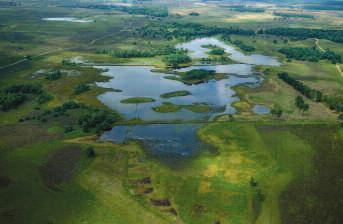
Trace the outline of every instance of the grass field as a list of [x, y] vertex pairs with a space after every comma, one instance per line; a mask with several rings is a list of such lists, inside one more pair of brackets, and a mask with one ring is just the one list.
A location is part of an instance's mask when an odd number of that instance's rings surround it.
[[[6, 148], [2, 149], [0, 178], [8, 180], [7, 184], [2, 181], [1, 190], [1, 221], [7, 223], [21, 223], [25, 219], [27, 223], [47, 222], [66, 223], [78, 223], [86, 220], [95, 223], [167, 223], [180, 219], [187, 223], [205, 223], [219, 221], [223, 223], [243, 223], [255, 221], [259, 223], [280, 223], [295, 216], [300, 219], [309, 218], [301, 216], [299, 204], [289, 196], [302, 192], [300, 201], [323, 200], [329, 207], [341, 202], [335, 197], [340, 191], [340, 185], [326, 186], [324, 182], [315, 180], [325, 175], [338, 181], [337, 168], [325, 168], [327, 164], [333, 162], [339, 164], [342, 160], [340, 149], [343, 143], [342, 134], [336, 125], [314, 124], [303, 125], [291, 124], [284, 124], [228, 122], [208, 125], [199, 131], [199, 137], [211, 147], [205, 147], [201, 154], [189, 161], [179, 163], [171, 167], [146, 156], [140, 147], [134, 143], [120, 146], [107, 143], [97, 143], [91, 137], [61, 141], [61, 133], [52, 133], [47, 136], [41, 135], [42, 127], [29, 125], [25, 128], [36, 130], [30, 136], [30, 141], [23, 139], [18, 142], [3, 125], [1, 139], [7, 139]], [[96, 158], [88, 158], [85, 151], [87, 144], [95, 148]], [[315, 214], [321, 211], [321, 205], [304, 204]], [[8, 129], [25, 131], [19, 126], [12, 126]], [[323, 150], [329, 147], [331, 156]], [[330, 213], [340, 212], [333, 207]], [[75, 159], [64, 161], [65, 156]], [[318, 194], [317, 191], [331, 194]], [[257, 183], [252, 185], [251, 178]], [[45, 173], [54, 175], [45, 177]]]

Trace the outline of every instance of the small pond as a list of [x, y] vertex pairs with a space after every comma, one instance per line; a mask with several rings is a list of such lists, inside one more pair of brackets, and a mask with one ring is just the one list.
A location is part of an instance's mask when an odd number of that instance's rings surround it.
[[199, 124], [155, 124], [151, 125], [129, 125], [115, 126], [109, 131], [103, 134], [100, 139], [102, 141], [112, 141], [116, 143], [123, 143], [129, 140], [139, 140], [145, 147], [149, 154], [165, 160], [178, 158], [179, 159], [188, 158], [191, 156], [196, 154], [201, 149], [201, 143], [197, 140], [196, 131], [202, 126]]
[[269, 114], [270, 112], [270, 108], [266, 106], [262, 105], [255, 105], [252, 110], [255, 114], [261, 114], [259, 115]]
[[84, 19], [80, 19], [72, 17], [52, 17], [50, 18], [43, 18], [42, 20], [46, 21], [50, 21], [65, 22], [84, 23], [89, 23], [94, 21], [92, 20]]

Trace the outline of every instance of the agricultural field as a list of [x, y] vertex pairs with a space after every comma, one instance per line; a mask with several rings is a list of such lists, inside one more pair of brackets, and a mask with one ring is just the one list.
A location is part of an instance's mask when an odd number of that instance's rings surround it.
[[339, 224], [343, 222], [342, 170], [343, 166], [343, 14], [341, 1], [287, 1], [283, 2], [269, 1], [248, 2], [236, 1], [165, 0], [131, 1], [118, 0], [108, 1], [89, 0], [85, 1], [12, 1], [0, 0], [0, 224], [77, 224], [81, 223], [108, 224], [154, 223], [203, 224]]

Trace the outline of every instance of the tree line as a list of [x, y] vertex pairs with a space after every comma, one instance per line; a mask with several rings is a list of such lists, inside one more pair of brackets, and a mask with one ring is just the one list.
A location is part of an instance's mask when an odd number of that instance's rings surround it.
[[336, 42], [342, 43], [343, 41], [343, 30], [337, 30], [319, 29], [297, 28], [271, 28], [273, 29], [260, 30], [259, 29], [258, 34], [266, 34], [279, 36], [292, 37], [296, 39], [301, 40], [309, 38], [315, 38], [331, 40], [331, 41]]
[[283, 54], [288, 58], [299, 60], [307, 61], [316, 62], [320, 60], [324, 60], [326, 59], [330, 61], [334, 64], [339, 63], [343, 62], [342, 61], [341, 55], [338, 54], [328, 49], [325, 51], [321, 51], [319, 50], [315, 47], [311, 48], [293, 47], [288, 47], [286, 48], [282, 48], [278, 51]]
[[234, 40], [236, 41], [232, 41], [232, 43], [239, 47], [242, 50], [247, 52], [251, 52], [256, 50], [255, 47], [254, 47], [250, 45], [248, 45], [244, 43], [240, 40]]
[[163, 39], [170, 40], [178, 38], [182, 38], [188, 40], [198, 37], [204, 37], [218, 35], [228, 35], [233, 34], [242, 35], [246, 35], [250, 36], [255, 35], [255, 31], [251, 29], [243, 29], [236, 27], [225, 28], [214, 26], [209, 26], [193, 23], [183, 23], [185, 24], [177, 23], [159, 23], [153, 22], [143, 27], [135, 30], [135, 35], [145, 38], [156, 39]]
[[324, 95], [321, 91], [311, 88], [299, 81], [290, 76], [287, 72], [282, 72], [278, 74], [279, 78], [291, 86], [302, 94], [309, 99], [310, 99], [316, 102], [323, 102], [328, 105], [331, 110], [334, 110], [338, 112], [343, 112], [343, 99], [335, 98], [330, 96]]
[[166, 56], [163, 58], [163, 62], [167, 64], [167, 65], [172, 67], [173, 68], [178, 68], [180, 64], [190, 63], [191, 62], [191, 58], [185, 53], [177, 53], [175, 54], [170, 54]]
[[167, 46], [156, 49], [143, 50], [133, 49], [103, 49], [103, 50], [96, 52], [110, 55], [114, 57], [125, 58], [144, 57], [151, 57], [163, 55], [175, 54], [179, 54], [186, 53], [186, 51], [182, 49], [176, 49], [175, 47], [171, 46]]
[[288, 13], [274, 12], [273, 14], [276, 16], [287, 18], [305, 18], [314, 19], [315, 17], [313, 15], [307, 14], [292, 13]]
[[5, 111], [16, 108], [17, 107], [26, 101], [30, 100], [31, 99], [35, 99], [38, 104], [42, 104], [54, 98], [45, 92], [40, 84], [36, 84], [26, 83], [24, 84], [18, 84], [12, 85], [1, 90], [0, 93], [0, 110]]

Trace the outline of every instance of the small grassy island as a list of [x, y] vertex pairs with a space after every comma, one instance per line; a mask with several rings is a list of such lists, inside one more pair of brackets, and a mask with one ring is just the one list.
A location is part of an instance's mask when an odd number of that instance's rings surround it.
[[212, 107], [209, 105], [205, 103], [196, 103], [189, 105], [177, 105], [170, 102], [163, 102], [160, 106], [154, 107], [153, 110], [160, 113], [169, 113], [176, 112], [182, 109], [182, 108], [193, 112], [196, 113], [207, 113], [212, 111]]
[[170, 113], [179, 111], [181, 108], [181, 106], [173, 104], [174, 103], [167, 102], [163, 102], [161, 105], [156, 107], [152, 108], [155, 112], [164, 113]]
[[146, 97], [131, 97], [133, 98], [129, 98], [121, 100], [120, 102], [126, 104], [134, 104], [147, 103], [154, 102], [156, 101], [152, 98]]
[[174, 97], [183, 96], [191, 95], [192, 94], [188, 91], [184, 90], [180, 91], [176, 91], [163, 94], [159, 97], [164, 98], [170, 98]]
[[216, 45], [208, 44], [210, 45], [203, 45], [202, 47], [210, 49], [209, 55], [210, 53], [210, 55], [221, 56], [225, 54], [225, 50], [222, 48]]

